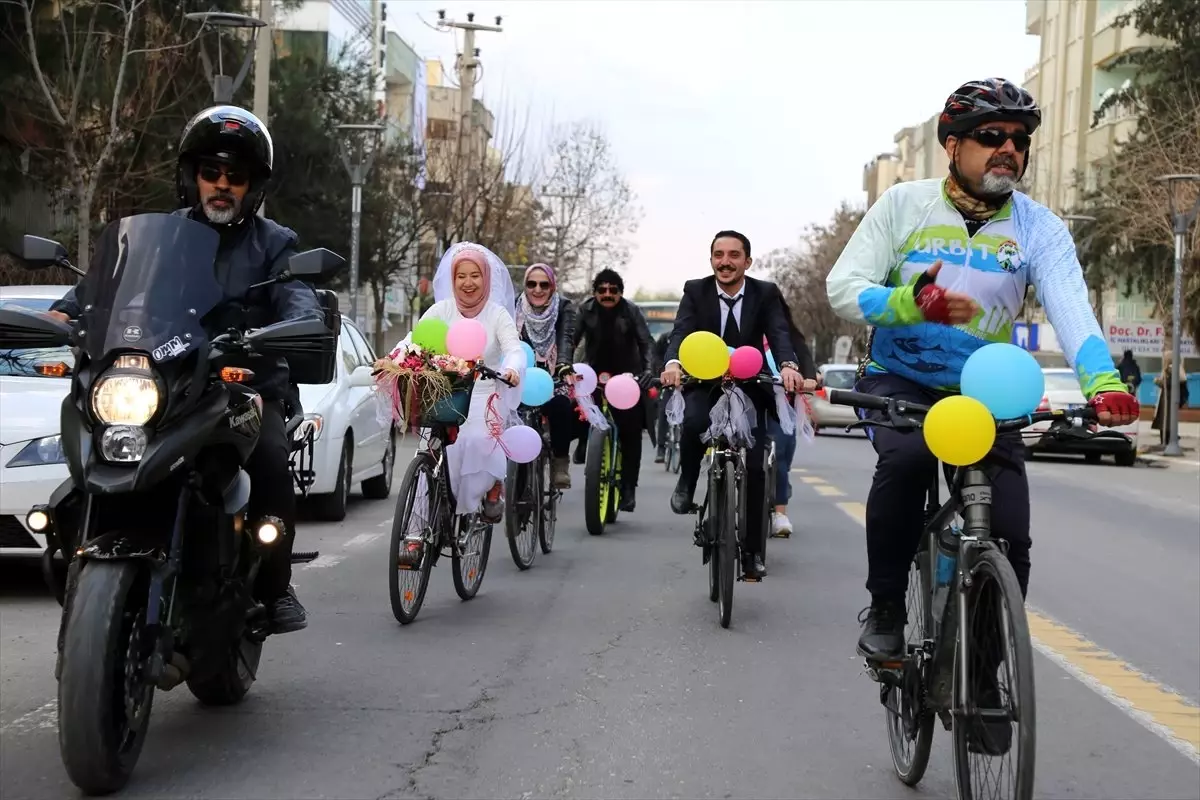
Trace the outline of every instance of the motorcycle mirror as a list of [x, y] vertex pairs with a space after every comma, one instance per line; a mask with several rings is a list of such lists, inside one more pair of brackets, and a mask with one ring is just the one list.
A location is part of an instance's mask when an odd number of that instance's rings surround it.
[[291, 276], [297, 278], [314, 278], [318, 280], [325, 280], [337, 274], [346, 264], [345, 259], [333, 252], [325, 248], [317, 248], [293, 255], [288, 260], [288, 270]]
[[31, 267], [39, 268], [59, 265], [68, 258], [68, 252], [64, 246], [58, 242], [50, 239], [27, 234], [23, 236], [19, 256]]

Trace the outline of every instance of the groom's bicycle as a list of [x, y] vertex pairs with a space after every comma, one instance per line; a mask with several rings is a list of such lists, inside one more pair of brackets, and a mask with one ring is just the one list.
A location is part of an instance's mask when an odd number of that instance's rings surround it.
[[[949, 500], [940, 505], [938, 475], [927, 490], [926, 525], [910, 569], [907, 597], [906, 651], [898, 661], [866, 663], [867, 674], [878, 683], [895, 771], [902, 782], [913, 787], [922, 779], [929, 759], [935, 716], [953, 733], [955, 774], [959, 799], [1006, 798], [1029, 800], [1033, 794], [1036, 722], [1032, 645], [1019, 582], [1005, 554], [1006, 543], [991, 536], [992, 481], [989, 472], [1011, 466], [991, 453], [977, 464], [955, 469], [944, 467], [950, 486]], [[865, 418], [849, 427], [878, 427], [916, 431], [930, 407], [886, 397], [831, 388], [828, 402], [882, 413], [882, 418]], [[1087, 408], [1039, 412], [1018, 419], [996, 421], [997, 434], [1014, 433], [1034, 423], [1052, 421], [1051, 436], [1079, 436], [1071, 422], [1095, 420], [1094, 410]]]

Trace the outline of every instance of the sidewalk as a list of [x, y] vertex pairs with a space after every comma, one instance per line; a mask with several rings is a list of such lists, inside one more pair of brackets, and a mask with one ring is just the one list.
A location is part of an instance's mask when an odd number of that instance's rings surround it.
[[1159, 443], [1159, 432], [1152, 429], [1150, 420], [1139, 420], [1139, 457], [1151, 461], [1161, 461], [1170, 464], [1178, 464], [1200, 469], [1200, 423], [1181, 421], [1179, 425], [1179, 439], [1183, 455], [1178, 457], [1169, 457], [1161, 455], [1161, 447]]

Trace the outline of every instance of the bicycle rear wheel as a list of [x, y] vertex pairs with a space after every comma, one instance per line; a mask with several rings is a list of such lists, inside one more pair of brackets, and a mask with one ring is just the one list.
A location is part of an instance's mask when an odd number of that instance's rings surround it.
[[458, 541], [452, 548], [453, 580], [456, 592], [463, 601], [472, 599], [480, 588], [488, 563], [492, 533], [492, 525], [483, 522], [477, 513], [458, 518], [458, 525], [467, 529], [465, 533], [458, 535]]
[[[958, 797], [964, 800], [991, 800], [1002, 798], [1029, 800], [1033, 795], [1036, 740], [1036, 707], [1032, 647], [1022, 594], [1010, 563], [998, 549], [978, 551], [973, 564], [973, 585], [966, 590], [967, 620], [960, 620], [960, 636], [967, 636], [967, 702], [953, 714], [954, 759]], [[958, 706], [963, 651], [961, 638], [954, 663], [954, 698]]]
[[541, 456], [533, 464], [508, 463], [505, 492], [507, 499], [505, 514], [505, 530], [511, 555], [518, 569], [522, 571], [528, 570], [533, 564], [536, 556], [543, 498], [541, 485], [542, 471]]
[[610, 487], [608, 479], [610, 455], [608, 437], [613, 433], [609, 430], [590, 429], [588, 437], [585, 466], [585, 498], [585, 522], [588, 532], [594, 536], [603, 534], [610, 497]]
[[[909, 786], [914, 786], [921, 780], [928, 765], [933, 737], [935, 715], [925, 707], [924, 668], [913, 662], [911, 656], [905, 660], [900, 685], [882, 685], [881, 691], [885, 712], [885, 723], [895, 772], [901, 781]], [[932, 637], [933, 626], [930, 569], [928, 547], [922, 547], [911, 563], [907, 593], [907, 605], [906, 647], [910, 652], [913, 646], [921, 647], [925, 639]]]
[[541, 508], [541, 518], [538, 528], [538, 536], [541, 549], [544, 554], [549, 554], [552, 550], [556, 528], [558, 500], [563, 492], [553, 486], [552, 475], [552, 468], [550, 459], [543, 456], [538, 463], [542, 479], [542, 490], [544, 499]]
[[736, 579], [737, 559], [736, 527], [738, 520], [737, 487], [735, 481], [735, 469], [733, 464], [726, 462], [723, 467], [722, 485], [719, 497], [719, 508], [716, 518], [719, 525], [714, 555], [719, 551], [718, 588], [718, 614], [721, 627], [728, 628], [731, 622], [734, 584]]
[[[397, 498], [397, 511], [394, 517], [389, 548], [389, 594], [393, 614], [399, 623], [406, 625], [414, 621], [423, 603], [437, 546], [437, 515], [435, 467], [432, 457], [427, 453], [417, 453], [407, 468]], [[419, 549], [416, 560], [407, 548]]]

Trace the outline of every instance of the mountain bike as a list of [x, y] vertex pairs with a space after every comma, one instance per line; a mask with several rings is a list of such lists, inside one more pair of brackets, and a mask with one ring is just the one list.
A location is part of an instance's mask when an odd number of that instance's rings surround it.
[[[744, 575], [740, 569], [743, 543], [748, 526], [747, 447], [731, 442], [723, 431], [710, 444], [705, 454], [703, 466], [708, 472], [707, 490], [703, 502], [691, 510], [697, 512], [693, 541], [702, 549], [702, 563], [708, 565], [709, 599], [717, 603], [719, 624], [728, 629], [732, 616], [733, 592], [735, 581], [758, 583], [760, 578]], [[727, 395], [739, 385], [776, 385], [780, 380], [769, 375], [761, 375], [742, 380], [727, 377], [719, 379], [721, 391]], [[766, 429], [761, 416], [756, 410], [756, 435], [766, 435]], [[684, 384], [713, 384], [717, 382], [684, 377]]]
[[[992, 488], [988, 470], [1008, 465], [999, 455], [991, 454], [976, 464], [955, 469], [942, 465], [949, 484], [949, 500], [939, 505], [939, 477], [928, 488], [925, 527], [910, 569], [907, 599], [906, 651], [900, 660], [866, 663], [867, 674], [879, 684], [894, 768], [901, 782], [913, 787], [922, 779], [929, 760], [935, 715], [953, 735], [956, 784], [959, 798], [1006, 797], [1028, 800], [1033, 794], [1036, 721], [1032, 647], [1023, 599], [1003, 541], [991, 537]], [[865, 418], [849, 427], [885, 427], [897, 430], [918, 430], [930, 407], [902, 400], [831, 388], [828, 402], [883, 413], [886, 418]], [[1095, 420], [1093, 409], [1087, 408], [1038, 412], [1018, 419], [996, 421], [997, 434], [1014, 433], [1036, 422], [1051, 421], [1052, 429], [1070, 437], [1071, 420]], [[1009, 792], [1001, 794], [995, 784], [1005, 780], [1014, 783]], [[991, 760], [1006, 762], [992, 771]], [[1017, 764], [1007, 762], [1015, 748]]]
[[588, 434], [585, 464], [584, 506], [585, 524], [589, 534], [595, 536], [602, 535], [607, 524], [615, 523], [619, 512], [621, 469], [621, 450], [617, 426], [602, 388], [608, 377], [602, 374], [598, 379], [599, 387], [595, 394], [596, 401], [608, 425], [606, 430], [591, 428]]
[[534, 462], [527, 464], [509, 463], [505, 489], [506, 499], [505, 523], [510, 552], [517, 567], [523, 571], [529, 569], [534, 562], [539, 544], [542, 553], [547, 554], [552, 550], [556, 526], [558, 503], [564, 491], [553, 486], [548, 421], [541, 408], [521, 405], [518, 412], [522, 422], [538, 431], [543, 441], [542, 451]]
[[[457, 439], [459, 426], [467, 420], [474, 376], [456, 385], [452, 394], [425, 411], [418, 422], [427, 443], [427, 449], [418, 450], [406, 470], [398, 495], [389, 548], [389, 590], [392, 610], [396, 620], [405, 625], [414, 621], [423, 603], [433, 567], [447, 552], [452, 562], [452, 576], [456, 592], [463, 601], [472, 599], [478, 592], [487, 567], [493, 528], [479, 513], [458, 514], [446, 462], [445, 447]], [[498, 373], [477, 364], [475, 374], [504, 382]]]

